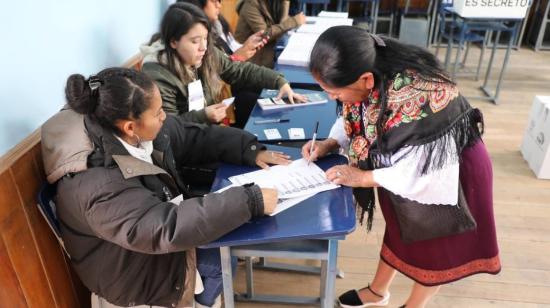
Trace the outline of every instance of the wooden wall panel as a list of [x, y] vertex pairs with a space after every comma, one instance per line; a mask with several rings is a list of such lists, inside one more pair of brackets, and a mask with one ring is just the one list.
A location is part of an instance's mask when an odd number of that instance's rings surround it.
[[45, 180], [41, 153], [39, 132], [35, 131], [15, 148], [0, 159], [0, 308], [7, 307], [58, 307], [62, 308], [89, 307], [90, 303], [89, 293], [72, 270], [62, 250], [47, 224], [41, 216], [36, 206], [38, 189]]
[[44, 166], [42, 158], [41, 145], [39, 142], [37, 145], [36, 145], [32, 148], [33, 158], [39, 172], [40, 182], [45, 184], [46, 178], [44, 171]]
[[13, 164], [11, 169], [17, 190], [23, 206], [27, 207], [30, 206], [35, 207], [36, 201], [37, 200], [36, 196], [41, 184], [41, 180], [38, 169], [34, 162], [34, 154], [32, 150], [25, 153]]
[[12, 200], [18, 200], [17, 191], [15, 184], [12, 179], [9, 168], [0, 174], [0, 224], [3, 219], [11, 214], [17, 207], [12, 206]]
[[70, 276], [65, 260], [63, 252], [56, 239], [36, 207], [37, 201], [36, 192], [38, 192], [43, 181], [43, 177], [38, 166], [36, 165], [35, 156], [36, 154], [34, 149], [39, 148], [39, 144], [15, 162], [12, 168], [16, 185], [22, 198], [28, 225], [32, 233], [47, 279], [47, 284], [51, 292], [58, 307], [73, 307], [78, 306], [76, 299], [76, 293], [71, 285], [72, 281], [65, 278]]
[[10, 259], [3, 241], [0, 236], [0, 279], [1, 283], [0, 292], [0, 308], [9, 308], [26, 307], [26, 303], [25, 298], [21, 289], [19, 283], [17, 276], [14, 270]]
[[12, 203], [19, 208], [12, 212], [10, 216], [6, 217], [0, 226], [4, 242], [9, 256], [19, 280], [22, 289], [29, 307], [55, 307], [55, 303], [48, 284], [47, 278], [36, 247], [21, 204]]

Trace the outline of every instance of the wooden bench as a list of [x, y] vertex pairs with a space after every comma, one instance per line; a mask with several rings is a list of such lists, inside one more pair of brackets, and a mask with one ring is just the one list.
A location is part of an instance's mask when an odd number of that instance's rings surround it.
[[[46, 180], [43, 165], [40, 140], [40, 128], [39, 128], [0, 158], [0, 307], [65, 307], [69, 308], [82, 307], [90, 307], [90, 293], [78, 278], [48, 225], [37, 209], [37, 195], [41, 186]], [[123, 66], [139, 69], [141, 65], [141, 55], [136, 55], [127, 62]]]

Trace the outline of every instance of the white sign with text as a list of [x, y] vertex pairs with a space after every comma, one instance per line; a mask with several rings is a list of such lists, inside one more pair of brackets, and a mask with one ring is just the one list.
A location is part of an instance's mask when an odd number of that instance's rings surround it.
[[525, 18], [527, 11], [531, 4], [531, 0], [454, 0], [453, 6], [456, 13], [463, 17], [474, 18], [494, 18], [496, 19], [501, 18], [520, 19]]

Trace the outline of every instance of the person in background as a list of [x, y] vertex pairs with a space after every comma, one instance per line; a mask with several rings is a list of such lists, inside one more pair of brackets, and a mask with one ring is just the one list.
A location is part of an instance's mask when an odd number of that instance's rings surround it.
[[[229, 30], [229, 26], [221, 14], [220, 15], [221, 2], [214, 0], [177, 0], [181, 2], [193, 4], [202, 9], [212, 25], [212, 39], [215, 46], [226, 54], [232, 61], [241, 62], [246, 61], [252, 57], [268, 40], [262, 37], [262, 30], [250, 36], [242, 45], [235, 40], [232, 34]], [[260, 95], [262, 88], [254, 87], [249, 84], [233, 84], [230, 88], [230, 96], [234, 96], [237, 103], [234, 105], [235, 115], [235, 120], [234, 127], [243, 128], [256, 102]]]
[[225, 19], [220, 13], [222, 2], [219, 0], [178, 0], [177, 2], [191, 3], [202, 9], [209, 20], [211, 24], [211, 29], [214, 45], [228, 55], [232, 61], [237, 61], [241, 62], [249, 60], [260, 49], [267, 43], [267, 38], [262, 37], [263, 31], [259, 31], [251, 35], [241, 44], [236, 41], [232, 33], [230, 32], [229, 25]]
[[[302, 149], [303, 157], [314, 160], [341, 147], [348, 152], [350, 164], [333, 167], [326, 172], [327, 178], [337, 184], [353, 187], [355, 198], [363, 212], [368, 211], [367, 229], [371, 226], [375, 200], [373, 187], [377, 187], [378, 199], [386, 225], [377, 271], [371, 283], [360, 289], [348, 291], [339, 297], [340, 307], [388, 306], [390, 298], [389, 288], [397, 270], [414, 281], [410, 295], [402, 307], [413, 308], [424, 307], [443, 285], [479, 273], [497, 274], [501, 270], [494, 219], [492, 195], [492, 168], [490, 159], [481, 137], [483, 124], [481, 112], [471, 107], [433, 55], [424, 49], [372, 34], [358, 27], [338, 26], [328, 30], [320, 36], [311, 53], [310, 69], [314, 77], [331, 98], [341, 101], [343, 105], [342, 115], [334, 125], [329, 138], [316, 142], [310, 156], [310, 141]], [[459, 227], [455, 230], [445, 230], [446, 224]]]
[[270, 68], [274, 68], [275, 54], [275, 48], [277, 41], [287, 32], [302, 25], [306, 22], [306, 18], [303, 12], [290, 17], [288, 15], [290, 1], [282, 0], [240, 0], [237, 4], [237, 10], [239, 17], [235, 33], [235, 38], [240, 42], [244, 42], [253, 34], [259, 31], [263, 31], [268, 38], [268, 43], [249, 60], [252, 62]]
[[[289, 164], [288, 157], [277, 152], [266, 151], [253, 135], [238, 129], [216, 126], [208, 126], [185, 122], [182, 118], [165, 114], [159, 89], [145, 74], [124, 68], [108, 68], [89, 78], [76, 74], [68, 78], [66, 88], [67, 106], [42, 126], [42, 151], [48, 182], [57, 184], [56, 205], [62, 237], [74, 268], [87, 288], [112, 304], [120, 306], [153, 305], [157, 306], [190, 307], [194, 304], [193, 294], [200, 291], [201, 281], [196, 274], [197, 265], [205, 261], [195, 256], [195, 247], [209, 242], [232, 230], [251, 219], [273, 211], [277, 201], [277, 191], [252, 185], [233, 187], [220, 193], [210, 193], [204, 196], [193, 196], [180, 176], [182, 166], [211, 161], [217, 161], [266, 167], [270, 164]], [[222, 289], [218, 289], [210, 302], [199, 303], [210, 307]], [[179, 201], [173, 199], [179, 195], [183, 198]]]
[[[233, 62], [218, 49], [214, 47], [210, 38], [210, 23], [203, 11], [194, 5], [187, 3], [175, 3], [169, 7], [162, 19], [160, 31], [152, 37], [149, 44], [140, 47], [144, 57], [142, 71], [155, 81], [159, 87], [163, 102], [163, 109], [169, 114], [175, 114], [189, 121], [199, 123], [218, 123], [226, 117], [226, 105], [220, 102], [219, 98], [222, 85], [221, 80], [231, 85], [248, 85], [258, 88], [279, 89], [278, 97], [288, 97], [293, 103], [295, 99], [305, 101], [304, 97], [294, 93], [289, 84], [282, 75], [266, 68], [260, 67], [248, 62]], [[237, 108], [241, 102], [235, 101]]]

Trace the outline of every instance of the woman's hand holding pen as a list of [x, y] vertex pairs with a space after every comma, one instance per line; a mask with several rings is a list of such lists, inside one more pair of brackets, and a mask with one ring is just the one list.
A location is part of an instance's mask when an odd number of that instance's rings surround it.
[[307, 101], [306, 97], [300, 94], [295, 93], [290, 86], [289, 83], [287, 83], [281, 87], [279, 91], [279, 93], [276, 98], [280, 99], [284, 97], [288, 97], [289, 101], [293, 104], [297, 102], [305, 102]]
[[291, 160], [290, 161], [290, 156], [278, 151], [268, 151], [264, 150], [260, 151], [256, 157], [256, 164], [263, 169], [269, 169], [269, 164], [280, 165], [286, 165], [290, 164]]
[[333, 138], [329, 138], [321, 141], [315, 141], [312, 149], [312, 141], [308, 141], [302, 148], [301, 152], [303, 158], [309, 161], [316, 161], [317, 159], [325, 156], [332, 151], [339, 147], [338, 143]]
[[261, 188], [264, 206], [264, 214], [268, 215], [272, 213], [273, 213], [277, 205], [278, 197], [278, 193], [276, 189], [266, 188]]
[[218, 123], [222, 121], [226, 116], [226, 111], [227, 107], [226, 105], [222, 103], [217, 103], [219, 104], [215, 104], [205, 107], [205, 112], [208, 119], [211, 123]]

